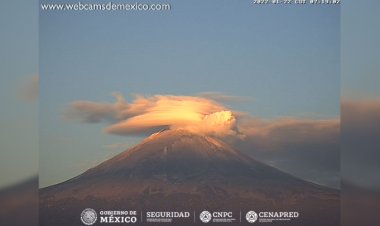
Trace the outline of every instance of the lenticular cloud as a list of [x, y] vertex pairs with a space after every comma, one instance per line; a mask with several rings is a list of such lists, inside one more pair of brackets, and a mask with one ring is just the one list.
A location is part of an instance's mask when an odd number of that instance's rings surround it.
[[102, 103], [87, 101], [75, 101], [70, 104], [63, 116], [67, 119], [90, 123], [105, 122], [109, 125], [104, 129], [108, 133], [122, 135], [135, 135], [152, 133], [164, 128], [175, 129], [185, 129], [195, 133], [207, 135], [220, 136], [220, 137], [237, 134], [236, 127], [236, 120], [234, 113], [220, 103], [203, 97], [187, 96], [157, 95], [149, 97], [138, 96], [129, 104], [122, 95], [118, 93], [113, 93], [116, 98], [116, 103]]

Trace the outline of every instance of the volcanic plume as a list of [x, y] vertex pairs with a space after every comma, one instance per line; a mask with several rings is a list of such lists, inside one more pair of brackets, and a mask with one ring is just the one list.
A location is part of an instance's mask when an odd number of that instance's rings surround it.
[[40, 221], [41, 225], [80, 225], [79, 214], [82, 210], [89, 207], [103, 209], [167, 210], [185, 210], [192, 211], [225, 209], [229, 210], [286, 211], [300, 211], [300, 218], [290, 222], [279, 222], [283, 225], [335, 226], [339, 224], [339, 196], [337, 191], [304, 181], [253, 159], [243, 154], [216, 138], [205, 135], [200, 135], [184, 129], [170, 129], [152, 135], [136, 146], [65, 182], [42, 189], [40, 193], [41, 216]]

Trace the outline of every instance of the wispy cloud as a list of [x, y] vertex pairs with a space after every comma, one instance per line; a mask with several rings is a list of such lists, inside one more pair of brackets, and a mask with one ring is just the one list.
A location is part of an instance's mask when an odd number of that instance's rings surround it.
[[340, 143], [340, 123], [339, 119], [316, 120], [306, 119], [286, 118], [269, 121], [250, 117], [244, 120], [240, 120], [239, 131], [244, 135], [244, 139], [238, 139], [232, 140], [232, 144], [240, 150], [253, 157], [292, 174], [311, 181], [334, 187], [339, 187]]
[[25, 82], [21, 88], [20, 93], [21, 99], [28, 102], [35, 102], [38, 100], [39, 94], [39, 77], [37, 74], [26, 79]]
[[197, 95], [199, 96], [208, 99], [214, 100], [221, 103], [238, 102], [253, 101], [253, 98], [239, 96], [227, 95], [223, 93], [219, 92], [202, 92]]

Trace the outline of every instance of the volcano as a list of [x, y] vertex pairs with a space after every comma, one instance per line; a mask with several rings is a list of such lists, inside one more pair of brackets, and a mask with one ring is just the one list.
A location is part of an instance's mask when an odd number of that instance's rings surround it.
[[[128, 209], [161, 211], [162, 210], [196, 211], [201, 210], [228, 210], [239, 211], [243, 210], [268, 211], [298, 211], [300, 216], [290, 222], [278, 222], [278, 225], [339, 226], [339, 191], [305, 181], [265, 164], [255, 160], [213, 137], [199, 135], [182, 130], [167, 130], [152, 135], [136, 146], [65, 182], [45, 188], [40, 189], [40, 225], [77, 225], [84, 225], [78, 221], [80, 212], [87, 207], [108, 210]], [[276, 222], [269, 225], [277, 225]]]

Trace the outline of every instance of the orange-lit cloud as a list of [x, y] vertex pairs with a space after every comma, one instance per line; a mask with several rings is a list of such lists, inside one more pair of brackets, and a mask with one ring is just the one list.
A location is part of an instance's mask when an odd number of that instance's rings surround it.
[[78, 101], [71, 103], [69, 109], [64, 113], [65, 118], [77, 120], [84, 122], [98, 122], [105, 121], [111, 124], [104, 130], [108, 133], [126, 135], [151, 133], [164, 128], [179, 129], [186, 129], [192, 132], [223, 137], [224, 136], [233, 135], [237, 134], [236, 127], [236, 120], [233, 112], [221, 104], [213, 100], [201, 97], [187, 96], [156, 95], [150, 97], [136, 96], [133, 102], [128, 103], [121, 94], [115, 93], [114, 95], [117, 99], [116, 103], [99, 103], [87, 101]]

